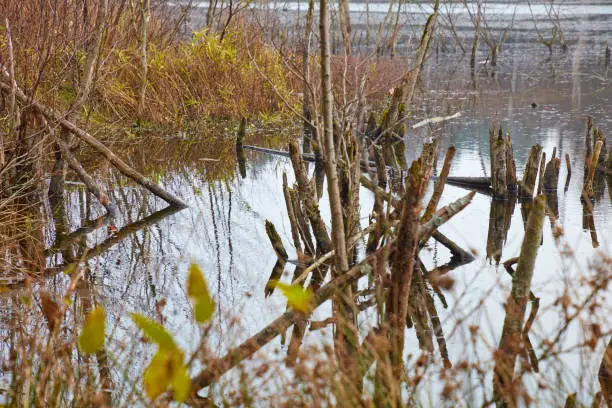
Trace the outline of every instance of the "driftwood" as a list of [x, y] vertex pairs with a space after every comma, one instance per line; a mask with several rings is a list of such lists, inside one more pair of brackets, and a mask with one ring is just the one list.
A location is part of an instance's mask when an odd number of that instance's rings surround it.
[[[50, 107], [29, 99], [20, 89], [17, 89], [15, 95], [18, 101], [35, 109], [43, 115], [48, 121], [57, 122], [67, 131], [73, 134], [88, 144], [101, 154], [119, 170], [124, 175], [133, 180], [170, 204], [182, 208], [186, 207], [186, 204], [181, 200], [163, 189], [155, 183], [148, 179], [128, 165], [101, 142], [91, 135], [63, 117]], [[5, 93], [9, 93], [11, 89], [10, 85], [0, 81], [0, 89]]]
[[[285, 157], [291, 157], [290, 152], [274, 149], [265, 148], [256, 146], [248, 145], [243, 145], [242, 148], [249, 150], [256, 151], [269, 154]], [[302, 160], [309, 162], [315, 162], [317, 161], [314, 154], [306, 153], [302, 153]]]
[[[291, 153], [286, 151], [275, 149], [267, 148], [251, 145], [242, 145], [241, 148], [248, 150], [285, 157], [291, 157]], [[317, 158], [315, 154], [309, 153], [302, 153], [302, 159], [307, 162], [311, 162], [313, 163], [320, 162], [320, 159]], [[360, 160], [360, 164], [362, 169], [367, 169], [372, 170], [376, 167], [376, 163], [373, 161], [369, 161], [367, 166], [365, 160]], [[371, 165], [373, 167], [367, 167]]]
[[97, 185], [93, 179], [85, 170], [80, 163], [71, 152], [67, 144], [64, 140], [58, 138], [57, 143], [61, 150], [62, 154], [70, 167], [79, 177], [86, 186], [88, 190], [92, 193], [105, 208], [107, 210], [108, 214], [114, 217], [116, 215], [117, 209], [116, 205], [112, 203], [107, 194]]
[[469, 188], [471, 187], [475, 188], [488, 189], [491, 185], [491, 177], [459, 177], [451, 176], [447, 178], [447, 183], [459, 186], [464, 186]]
[[452, 257], [449, 266], [455, 266], [466, 264], [472, 262], [475, 258], [473, 254], [465, 250], [458, 245], [443, 234], [437, 230], [432, 233], [432, 238], [447, 248], [451, 253]]
[[[437, 211], [428, 222], [420, 226], [419, 231], [419, 244], [421, 247], [426, 243], [428, 239], [434, 235], [438, 228], [467, 206], [471, 201], [475, 193], [472, 192], [458, 199]], [[308, 268], [306, 268], [302, 273], [293, 283], [299, 283], [305, 280], [310, 272], [322, 265], [334, 255], [334, 251], [331, 251], [316, 259]], [[374, 222], [354, 236], [350, 237], [347, 242], [347, 247], [350, 248], [356, 244], [362, 238], [376, 228], [376, 224]], [[395, 221], [392, 225], [397, 226], [399, 222]]]

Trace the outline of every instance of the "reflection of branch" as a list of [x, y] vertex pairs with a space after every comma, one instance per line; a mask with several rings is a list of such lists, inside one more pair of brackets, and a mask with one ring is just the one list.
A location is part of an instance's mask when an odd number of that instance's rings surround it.
[[[148, 226], [159, 222], [163, 219], [183, 209], [175, 206], [169, 206], [148, 216], [145, 218], [125, 226], [110, 237], [101, 243], [92, 248], [87, 250], [83, 257], [79, 259], [79, 262], [84, 262], [93, 258], [103, 253], [128, 236]], [[46, 269], [46, 276], [63, 271], [70, 271], [76, 267], [78, 263], [60, 264]], [[5, 285], [6, 288], [19, 288], [26, 284], [24, 280], [18, 282]], [[77, 237], [89, 232], [89, 226], [80, 229], [66, 237], [69, 237], [78, 232]], [[65, 245], [72, 243], [73, 239], [63, 239], [60, 241], [68, 244], [61, 244], [61, 248]], [[58, 247], [55, 247], [46, 251], [49, 251]]]
[[[192, 379], [192, 389], [194, 393], [207, 386], [218, 379], [225, 373], [236, 365], [252, 355], [272, 340], [280, 333], [284, 331], [293, 324], [299, 313], [294, 310], [291, 310], [286, 312], [256, 334], [248, 339], [239, 346], [229, 351], [225, 356], [210, 363], [207, 369], [202, 371]], [[373, 260], [376, 253], [370, 255], [358, 264], [354, 266], [344, 274], [334, 279], [320, 289], [313, 297], [313, 308], [316, 308], [327, 300], [335, 293], [337, 289], [360, 278], [370, 272], [372, 268], [369, 263]], [[379, 249], [379, 251], [387, 249], [389, 244]]]

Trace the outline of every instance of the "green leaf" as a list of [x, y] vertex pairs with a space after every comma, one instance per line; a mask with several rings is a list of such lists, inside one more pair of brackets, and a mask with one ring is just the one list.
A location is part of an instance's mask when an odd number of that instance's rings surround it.
[[78, 345], [80, 350], [85, 353], [94, 353], [101, 349], [104, 345], [105, 339], [105, 312], [103, 308], [97, 305], [92, 311], [90, 311], [86, 317], [85, 323], [78, 340]]
[[183, 362], [184, 356], [181, 350], [177, 348], [169, 350], [160, 348], [145, 371], [143, 377], [143, 383], [147, 395], [152, 401], [156, 398], [170, 387], [174, 390], [174, 399], [178, 402], [184, 401], [189, 395], [190, 391], [191, 381], [186, 367]]
[[169, 350], [177, 348], [173, 338], [164, 328], [162, 325], [140, 314], [132, 313], [131, 316], [136, 325], [144, 332], [149, 339], [160, 346], [160, 348]]
[[296, 310], [306, 313], [310, 312], [312, 309], [312, 293], [310, 289], [305, 289], [299, 285], [289, 285], [280, 281], [276, 283], [276, 287], [282, 291], [283, 295], [287, 298], [289, 306]]
[[207, 323], [211, 318], [215, 308], [215, 303], [210, 294], [205, 279], [201, 270], [195, 263], [192, 263], [189, 268], [189, 272], [187, 284], [187, 293], [194, 305], [194, 310], [195, 320], [199, 323]]

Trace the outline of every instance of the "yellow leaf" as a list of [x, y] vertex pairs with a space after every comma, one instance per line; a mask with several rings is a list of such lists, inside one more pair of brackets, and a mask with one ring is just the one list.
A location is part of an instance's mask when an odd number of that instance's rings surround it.
[[143, 377], [143, 382], [146, 393], [149, 398], [153, 400], [167, 389], [171, 379], [171, 354], [167, 351], [161, 348], [154, 356], [150, 364], [145, 370]]
[[143, 383], [147, 395], [152, 401], [169, 388], [170, 386], [174, 392], [174, 399], [178, 402], [182, 402], [189, 396], [191, 381], [188, 373], [183, 361], [184, 356], [181, 350], [177, 348], [171, 349], [162, 349], [160, 348], [145, 371], [143, 378]]
[[310, 289], [305, 289], [299, 285], [289, 285], [280, 281], [276, 283], [276, 287], [281, 290], [283, 294], [287, 299], [289, 306], [296, 310], [306, 313], [310, 312], [312, 309], [312, 293]]
[[175, 401], [179, 402], [183, 402], [189, 396], [191, 387], [191, 379], [188, 372], [186, 367], [181, 360], [181, 364], [176, 366], [173, 374], [172, 381], [172, 387], [174, 391], [174, 397]]
[[187, 284], [187, 293], [194, 305], [194, 310], [195, 320], [199, 323], [207, 323], [211, 318], [215, 308], [214, 300], [211, 298], [205, 279], [201, 270], [195, 263], [192, 263], [189, 268], [189, 272]]
[[163, 349], [173, 349], [177, 348], [173, 338], [164, 328], [162, 325], [140, 314], [132, 313], [131, 316], [136, 325], [143, 331], [150, 340], [157, 344]]
[[97, 305], [96, 308], [89, 312], [88, 314], [80, 336], [79, 335], [78, 343], [80, 350], [85, 353], [93, 353], [99, 350], [104, 346], [105, 336], [105, 313], [103, 308]]

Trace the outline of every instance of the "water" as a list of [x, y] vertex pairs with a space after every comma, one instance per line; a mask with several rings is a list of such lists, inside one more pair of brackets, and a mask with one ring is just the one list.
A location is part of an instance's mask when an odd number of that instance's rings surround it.
[[[276, 291], [266, 299], [263, 291], [276, 259], [263, 227], [265, 220], [273, 221], [292, 259], [296, 258], [282, 192], [282, 173], [286, 172], [291, 185], [294, 176], [288, 159], [252, 152], [247, 153], [246, 178], [239, 174], [233, 146], [233, 127], [221, 128], [188, 138], [147, 136], [148, 140], [121, 147], [121, 152], [137, 167], [186, 202], [189, 207], [183, 211], [163, 213], [164, 204], [105, 168], [93, 166], [119, 208], [119, 217], [113, 221], [118, 233], [104, 225], [84, 234], [73, 234], [72, 248], [78, 256], [90, 256], [87, 290], [106, 309], [112, 337], [123, 342], [134, 338], [136, 332], [126, 315], [132, 311], [156, 318], [162, 308], [165, 325], [188, 355], [199, 346], [200, 329], [193, 323], [191, 304], [186, 296], [185, 279], [189, 263], [201, 265], [218, 306], [207, 339], [212, 354], [219, 357], [269, 324], [286, 309], [286, 299]], [[519, 178], [531, 146], [539, 142], [549, 158], [555, 146], [560, 157], [570, 154], [573, 172], [567, 192], [563, 188], [567, 172], [562, 160], [558, 197], [558, 223], [565, 233], [558, 244], [553, 237], [554, 227], [547, 217], [531, 290], [540, 300], [540, 309], [530, 336], [538, 357], [548, 352], [547, 342], [562, 334], [554, 346], [560, 355], [540, 361], [540, 373], [525, 374], [524, 381], [531, 390], [544, 383], [548, 390], [540, 394], [538, 406], [562, 405], [567, 395], [577, 391], [581, 402], [589, 404], [598, 388], [597, 370], [612, 329], [609, 296], [605, 289], [594, 292], [588, 280], [596, 276], [595, 267], [601, 265], [600, 274], [611, 276], [610, 264], [602, 264], [612, 253], [612, 185], [608, 182], [594, 204], [593, 215], [597, 239], [584, 223], [580, 197], [583, 175], [585, 117], [590, 114], [606, 134], [612, 125], [607, 109], [612, 96], [607, 72], [598, 60], [598, 48], [591, 44], [548, 59], [547, 51], [532, 44], [527, 55], [524, 46], [507, 48], [501, 55], [499, 68], [480, 67], [474, 78], [464, 68], [470, 64], [458, 54], [434, 53], [426, 69], [417, 119], [460, 111], [463, 115], [430, 131], [440, 139], [439, 164], [451, 143], [457, 148], [450, 175], [460, 176], [489, 176], [488, 127], [495, 122], [510, 130]], [[465, 360], [487, 365], [499, 342], [511, 280], [502, 266], [487, 258], [487, 238], [490, 234], [492, 199], [478, 193], [470, 205], [440, 230], [460, 246], [477, 254], [476, 260], [449, 272], [456, 284], [444, 293], [448, 308], [436, 301], [452, 364]], [[74, 232], [103, 213], [102, 208], [77, 185], [70, 185], [66, 198], [67, 231]], [[458, 374], [463, 382], [457, 393], [466, 399], [463, 404], [478, 404], [491, 397], [492, 374], [490, 364], [486, 373]], [[504, 261], [518, 255], [524, 234], [522, 204], [515, 204], [500, 260]], [[52, 267], [66, 263], [61, 254], [46, 257], [50, 276], [35, 283], [36, 289], [62, 293], [70, 279]], [[440, 358], [436, 347], [427, 385], [420, 388], [418, 397], [427, 405], [440, 402], [440, 388], [436, 383]], [[449, 251], [432, 240], [421, 255], [428, 270], [449, 261]], [[257, 361], [281, 361], [287, 351], [278, 336], [255, 356]], [[419, 156], [421, 138], [432, 135], [428, 132], [409, 131], [406, 136], [408, 161]], [[129, 373], [140, 374], [151, 350], [143, 345], [129, 363]], [[332, 342], [332, 329], [305, 334], [305, 346]], [[284, 146], [276, 142], [280, 130], [250, 136], [247, 143]], [[21, 277], [6, 273], [3, 279], [16, 285], [16, 292], [4, 292], [5, 311], [19, 294]], [[374, 308], [361, 313], [359, 332], [363, 338], [376, 321]], [[366, 225], [374, 199], [367, 190], [361, 189], [362, 226]], [[466, 194], [466, 190], [448, 185], [439, 205], [444, 205]], [[407, 353], [419, 355], [419, 345], [414, 330], [407, 330]], [[46, 247], [51, 247], [58, 224], [50, 219], [45, 229]], [[315, 311], [312, 320], [323, 320], [332, 314], [329, 301]], [[592, 337], [595, 323], [600, 329], [593, 347], [576, 347]], [[565, 331], [565, 322], [586, 299], [590, 299]], [[320, 205], [325, 219], [330, 220], [325, 193]], [[294, 267], [288, 263], [282, 280], [289, 281]], [[270, 392], [283, 385], [281, 378], [268, 384]], [[236, 375], [229, 373], [221, 381], [236, 383]], [[289, 370], [279, 369], [278, 377], [291, 377]], [[564, 295], [575, 302], [564, 310]]]

